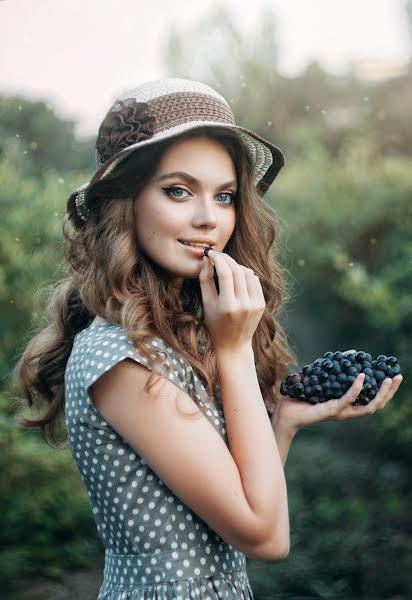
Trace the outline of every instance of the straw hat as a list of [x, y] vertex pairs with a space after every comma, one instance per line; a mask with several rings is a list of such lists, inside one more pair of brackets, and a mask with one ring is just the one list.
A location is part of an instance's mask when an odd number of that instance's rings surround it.
[[164, 78], [146, 82], [124, 93], [116, 99], [100, 125], [96, 142], [96, 171], [92, 179], [81, 186], [70, 195], [68, 202], [68, 208], [74, 204], [78, 215], [85, 222], [89, 213], [87, 206], [87, 188], [108, 175], [118, 164], [132, 153], [149, 145], [178, 135], [189, 130], [207, 126], [218, 126], [232, 130], [238, 134], [240, 142], [246, 145], [250, 152], [254, 162], [255, 182], [258, 191], [262, 197], [285, 164], [283, 152], [276, 146], [252, 131], [236, 125], [233, 113], [228, 103], [223, 96], [209, 86], [201, 82], [180, 78]]

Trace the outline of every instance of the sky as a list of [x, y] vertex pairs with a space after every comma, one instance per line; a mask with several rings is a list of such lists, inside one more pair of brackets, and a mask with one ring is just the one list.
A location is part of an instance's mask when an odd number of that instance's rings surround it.
[[375, 58], [406, 60], [412, 53], [404, 11], [404, 0], [253, 0], [248, 3], [243, 0], [154, 0], [145, 3], [140, 0], [0, 0], [0, 95], [18, 94], [28, 98], [47, 101], [61, 117], [75, 119], [77, 136], [94, 134], [116, 95], [145, 81], [175, 75], [167, 71], [163, 62], [164, 45], [171, 29], [189, 37], [196, 26], [217, 7], [222, 5], [232, 12], [235, 23], [246, 39], [252, 36], [262, 10], [269, 7], [276, 17], [279, 55], [278, 68], [283, 75], [292, 77], [300, 73], [311, 60], [317, 60], [331, 73], [344, 73], [352, 60]]

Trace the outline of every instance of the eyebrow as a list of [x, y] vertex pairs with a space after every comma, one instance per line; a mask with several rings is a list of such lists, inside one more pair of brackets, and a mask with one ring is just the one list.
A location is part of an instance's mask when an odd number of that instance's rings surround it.
[[[189, 174], [182, 171], [176, 171], [163, 175], [155, 181], [161, 181], [168, 178], [173, 177], [180, 177], [193, 185], [200, 184], [198, 180]], [[227, 182], [221, 185], [221, 187], [228, 187], [233, 185], [237, 186], [237, 180], [232, 180], [234, 181]]]

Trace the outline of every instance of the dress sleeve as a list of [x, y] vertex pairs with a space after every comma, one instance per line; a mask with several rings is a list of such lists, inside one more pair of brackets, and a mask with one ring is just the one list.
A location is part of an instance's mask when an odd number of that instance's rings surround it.
[[[124, 329], [117, 325], [108, 325], [110, 326], [96, 327], [92, 328], [88, 337], [83, 340], [83, 348], [79, 353], [81, 378], [89, 407], [93, 412], [97, 412], [91, 400], [90, 393], [90, 388], [97, 379], [122, 360], [129, 358], [164, 376], [181, 390], [187, 391], [187, 371], [184, 360], [180, 357], [159, 338], [154, 336], [144, 342], [148, 348], [153, 348], [161, 351], [166, 357], [166, 362], [163, 367], [159, 367], [152, 353], [153, 359], [146, 359], [135, 347], [133, 343], [128, 337]], [[170, 368], [168, 376], [166, 366]]]

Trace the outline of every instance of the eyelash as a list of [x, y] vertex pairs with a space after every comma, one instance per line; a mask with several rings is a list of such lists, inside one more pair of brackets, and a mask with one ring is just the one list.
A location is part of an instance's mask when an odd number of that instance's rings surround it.
[[[171, 191], [174, 190], [179, 189], [185, 191], [189, 193], [185, 188], [178, 186], [174, 186], [166, 188], [162, 188], [168, 197], [171, 197], [175, 199], [179, 199], [179, 197], [173, 196], [171, 195]], [[227, 204], [228, 206], [233, 204], [234, 200], [235, 194], [230, 192], [223, 192], [219, 195], [225, 194], [231, 197], [232, 202]]]

